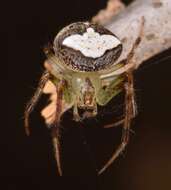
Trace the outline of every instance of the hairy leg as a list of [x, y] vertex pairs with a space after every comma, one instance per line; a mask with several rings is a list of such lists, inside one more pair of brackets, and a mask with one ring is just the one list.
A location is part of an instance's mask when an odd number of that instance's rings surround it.
[[134, 43], [128, 55], [126, 60], [122, 60], [121, 62], [125, 61], [126, 63], [125, 67], [123, 67], [109, 74], [100, 77], [103, 79], [109, 78], [113, 76], [118, 75], [125, 73], [126, 73], [127, 77], [127, 81], [125, 84], [125, 89], [126, 93], [125, 98], [125, 102], [126, 106], [125, 111], [125, 117], [123, 121], [124, 126], [123, 127], [122, 140], [120, 145], [109, 160], [99, 172], [99, 174], [103, 173], [113, 162], [122, 152], [125, 148], [129, 140], [130, 126], [131, 120], [134, 115], [136, 115], [137, 111], [136, 110], [136, 106], [134, 98], [133, 78], [133, 76], [132, 72], [135, 68], [132, 60], [136, 49], [139, 45], [141, 41], [143, 34], [144, 25], [145, 21], [143, 16], [142, 18], [142, 22], [141, 23], [140, 30], [139, 34]]
[[56, 110], [56, 114], [54, 124], [53, 122], [51, 130], [52, 134], [52, 140], [55, 156], [55, 157], [57, 164], [57, 168], [60, 176], [62, 176], [61, 158], [60, 155], [61, 153], [60, 148], [61, 150], [60, 141], [61, 140], [59, 124], [62, 111], [62, 105], [63, 93], [64, 85], [64, 81], [60, 81], [58, 84], [56, 92], [57, 92]]
[[[138, 47], [141, 41], [143, 34], [144, 25], [145, 21], [143, 16], [142, 19], [140, 28], [140, 30], [139, 34], [134, 43], [129, 53], [128, 54], [127, 59], [122, 60], [119, 64], [121, 64], [121, 65], [125, 64], [126, 65], [113, 72], [113, 74], [112, 76], [111, 73], [109, 77], [106, 75], [107, 78], [106, 79], [109, 78], [113, 77], [113, 75], [118, 75], [122, 74], [122, 73], [126, 72], [133, 70], [134, 70], [135, 65], [132, 60], [135, 53], [136, 48]], [[132, 89], [133, 93], [132, 99], [133, 111], [132, 118], [134, 118], [137, 114], [137, 110], [136, 106], [134, 90], [133, 83], [133, 75], [130, 76], [132, 81], [132, 86], [130, 88]], [[124, 123], [124, 118], [120, 120], [115, 123], [103, 126], [105, 127], [103, 128], [106, 128], [115, 127], [120, 125]], [[105, 77], [104, 79], [105, 81]]]
[[[135, 118], [135, 117], [137, 114], [137, 107], [135, 99], [134, 85], [134, 81], [132, 72], [129, 72], [127, 75], [128, 78], [129, 76], [129, 80], [130, 84], [129, 89], [131, 92], [131, 100], [132, 108], [131, 119]], [[118, 121], [114, 123], [110, 124], [104, 126], [104, 128], [108, 128], [120, 126], [124, 123], [125, 119], [123, 118]]]
[[30, 132], [29, 127], [29, 117], [31, 113], [36, 105], [43, 92], [43, 89], [48, 80], [49, 80], [50, 76], [49, 72], [47, 71], [45, 71], [42, 75], [42, 76], [38, 85], [38, 89], [37, 87], [36, 91], [31, 99], [28, 103], [25, 109], [24, 117], [24, 121], [25, 131], [28, 136], [29, 136]]
[[133, 84], [132, 76], [132, 72], [128, 72], [127, 75], [127, 82], [125, 84], [125, 93], [126, 91], [125, 98], [125, 116], [123, 128], [121, 143], [117, 149], [113, 154], [111, 157], [98, 173], [99, 174], [103, 173], [113, 162], [123, 151], [128, 143], [129, 139], [130, 128], [131, 120], [134, 110], [133, 99], [134, 94], [133, 91], [132, 86], [133, 86], [132, 82]]

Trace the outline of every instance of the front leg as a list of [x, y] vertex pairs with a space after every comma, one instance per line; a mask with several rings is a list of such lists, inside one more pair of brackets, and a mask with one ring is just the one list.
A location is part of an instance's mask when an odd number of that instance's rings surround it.
[[44, 71], [44, 72], [39, 82], [38, 89], [37, 87], [36, 91], [31, 99], [28, 103], [25, 109], [24, 118], [24, 125], [26, 134], [29, 136], [30, 132], [29, 127], [29, 117], [30, 115], [37, 103], [43, 93], [43, 89], [46, 84], [50, 78], [50, 73], [48, 71]]
[[[129, 81], [129, 91], [131, 95], [131, 101], [130, 99], [132, 111], [131, 112], [131, 119], [135, 118], [135, 117], [137, 114], [137, 107], [135, 99], [134, 85], [134, 81], [133, 74], [131, 71], [126, 74], [128, 79], [127, 81]], [[104, 128], [108, 128], [120, 126], [123, 124], [125, 120], [123, 116], [120, 120], [114, 123], [110, 124], [104, 126]]]
[[60, 151], [61, 153], [60, 138], [61, 138], [59, 125], [60, 119], [62, 112], [62, 105], [63, 93], [64, 85], [64, 81], [60, 81], [56, 87], [57, 99], [56, 104], [56, 108], [55, 119], [52, 125], [51, 131], [52, 135], [53, 148], [54, 148], [55, 157], [57, 164], [57, 168], [60, 176], [62, 176], [62, 174], [61, 160]]
[[99, 174], [103, 173], [113, 162], [124, 150], [129, 141], [130, 128], [131, 120], [133, 116], [134, 112], [134, 95], [133, 82], [132, 73], [130, 70], [127, 74], [126, 72], [127, 80], [125, 84], [124, 83], [125, 93], [125, 116], [123, 124], [123, 128], [122, 135], [121, 143], [111, 157], [102, 168], [98, 173]]

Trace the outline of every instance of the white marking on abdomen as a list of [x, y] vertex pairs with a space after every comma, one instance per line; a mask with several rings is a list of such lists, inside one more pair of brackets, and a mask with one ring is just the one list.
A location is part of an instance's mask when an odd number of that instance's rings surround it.
[[99, 33], [95, 32], [93, 28], [88, 28], [86, 32], [82, 35], [79, 34], [75, 34], [65, 38], [62, 44], [73, 49], [78, 50], [85, 56], [87, 57], [96, 58], [103, 56], [106, 51], [112, 49], [116, 47], [121, 43], [115, 36], [111, 35], [103, 34], [105, 35], [100, 35]]

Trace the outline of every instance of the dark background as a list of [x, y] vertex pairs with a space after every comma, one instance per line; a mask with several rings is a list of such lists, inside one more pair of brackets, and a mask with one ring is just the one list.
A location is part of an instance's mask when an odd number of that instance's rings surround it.
[[[133, 126], [134, 134], [131, 134], [131, 140], [126, 150], [103, 175], [97, 179], [94, 168], [95, 164], [99, 169], [104, 162], [110, 155], [114, 148], [115, 140], [119, 142], [120, 129], [102, 129], [103, 121], [99, 115], [96, 120], [90, 121], [85, 121], [81, 133], [79, 124], [74, 123], [71, 119], [70, 112], [64, 117], [62, 132], [63, 136], [63, 159], [64, 175], [70, 177], [61, 179], [57, 176], [56, 165], [53, 155], [50, 132], [46, 127], [39, 113], [42, 108], [47, 104], [46, 98], [44, 95], [31, 117], [31, 125], [32, 133], [30, 137], [26, 137], [23, 127], [23, 114], [25, 105], [34, 91], [43, 70], [43, 62], [45, 58], [42, 52], [43, 47], [50, 41], [51, 42], [60, 29], [71, 22], [88, 20], [100, 9], [106, 6], [106, 0], [74, 0], [38, 1], [34, 1], [24, 1], [11, 4], [11, 10], [9, 15], [6, 17], [11, 19], [8, 31], [8, 58], [9, 62], [8, 67], [8, 73], [6, 77], [8, 84], [5, 85], [8, 98], [8, 109], [5, 127], [1, 129], [1, 135], [2, 145], [5, 145], [1, 156], [2, 160], [1, 174], [0, 178], [5, 184], [5, 189], [36, 189], [100, 189], [108, 190], [112, 189], [123, 190], [167, 190], [171, 189], [171, 116], [171, 65], [170, 50], [167, 51], [153, 58], [146, 63], [135, 74], [135, 86], [136, 90], [139, 114], [135, 120]], [[91, 157], [87, 149], [83, 144], [82, 131], [85, 135], [91, 148]], [[6, 136], [4, 132], [6, 128], [8, 132]], [[110, 117], [109, 113], [106, 117]]]

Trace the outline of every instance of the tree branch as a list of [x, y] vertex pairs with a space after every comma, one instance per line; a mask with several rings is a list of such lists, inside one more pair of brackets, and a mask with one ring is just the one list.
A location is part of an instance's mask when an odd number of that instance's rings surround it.
[[157, 54], [171, 47], [171, 0], [135, 0], [132, 4], [122, 11], [116, 16], [110, 19], [109, 23], [104, 26], [116, 34], [123, 42], [123, 53], [118, 61], [126, 57], [128, 53], [131, 48], [134, 41], [138, 34], [140, 23], [141, 18], [144, 16], [145, 19], [144, 36], [140, 45], [136, 52], [135, 57], [135, 63], [137, 67], [144, 61]]

